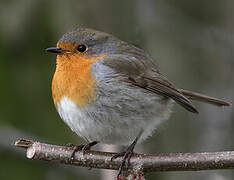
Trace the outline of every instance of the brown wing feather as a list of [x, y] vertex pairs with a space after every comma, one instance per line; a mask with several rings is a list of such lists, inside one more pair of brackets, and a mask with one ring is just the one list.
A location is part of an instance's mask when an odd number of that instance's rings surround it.
[[126, 57], [120, 56], [116, 56], [118, 57], [114, 57], [107, 59], [104, 63], [105, 65], [110, 67], [116, 71], [124, 80], [134, 85], [149, 91], [167, 98], [171, 98], [172, 99], [183, 107], [187, 110], [194, 113], [199, 113], [196, 109], [187, 98], [170, 83], [165, 77], [160, 74], [158, 69], [156, 65], [149, 59], [147, 59], [143, 62], [142, 62], [138, 59], [131, 60], [131, 59]]
[[202, 94], [195, 92], [190, 91], [181, 89], [179, 89], [180, 92], [189, 99], [203, 102], [211, 104], [218, 106], [231, 106], [231, 103], [225, 101], [217, 98], [212, 97]]
[[[158, 78], [159, 79], [153, 79], [145, 77], [141, 77], [140, 83], [139, 80], [140, 79], [139, 77], [136, 79], [131, 83], [142, 88], [150, 91], [164, 97], [170, 98], [172, 99], [183, 107], [187, 110], [194, 113], [198, 113], [197, 109], [193, 106], [189, 100], [179, 92], [176, 88], [171, 85], [170, 84], [170, 87], [168, 83], [165, 84], [165, 82]], [[143, 83], [141, 82], [146, 81]], [[141, 85], [144, 84], [144, 86]]]

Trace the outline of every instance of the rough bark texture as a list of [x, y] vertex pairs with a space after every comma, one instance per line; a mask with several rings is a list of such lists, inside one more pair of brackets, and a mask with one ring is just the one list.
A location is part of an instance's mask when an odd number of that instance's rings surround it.
[[[144, 179], [143, 175], [147, 172], [168, 171], [196, 171], [201, 170], [224, 169], [230, 169], [234, 168], [234, 151], [227, 151], [225, 152], [214, 152], [192, 153], [182, 153], [160, 154], [154, 155], [138, 154], [134, 154], [130, 161], [130, 165], [126, 172], [126, 176], [131, 179], [137, 178], [138, 179]], [[106, 169], [118, 170], [121, 163], [122, 158], [118, 158], [111, 161], [111, 157], [117, 153], [102, 152], [96, 151], [88, 151], [84, 154], [80, 151], [76, 152], [74, 159], [71, 163], [70, 158], [73, 151], [72, 147], [52, 145], [28, 140], [20, 140], [15, 142], [15, 146], [25, 148], [27, 149], [27, 158], [32, 159], [42, 160], [61, 163], [63, 164], [80, 166], [84, 167]]]

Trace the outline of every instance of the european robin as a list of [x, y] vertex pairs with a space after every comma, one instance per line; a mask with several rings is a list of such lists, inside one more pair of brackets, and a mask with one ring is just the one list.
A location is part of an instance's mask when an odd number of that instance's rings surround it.
[[110, 144], [130, 145], [125, 153], [120, 153], [124, 158], [119, 174], [124, 166], [126, 159], [130, 159], [134, 147], [137, 142], [141, 142], [151, 135], [159, 124], [169, 118], [173, 102], [175, 102], [194, 114], [199, 112], [192, 104], [190, 100], [196, 100], [220, 106], [229, 106], [230, 104], [224, 101], [204, 95], [186, 90], [178, 89], [162, 74], [152, 57], [143, 50], [135, 46], [121, 40], [109, 34], [91, 29], [80, 28], [64, 34], [57, 44], [57, 47], [48, 48], [47, 51], [57, 54], [57, 63], [55, 72], [52, 83], [52, 93], [55, 106], [60, 116], [64, 121], [75, 133], [91, 143], [85, 146], [86, 149], [98, 142]]

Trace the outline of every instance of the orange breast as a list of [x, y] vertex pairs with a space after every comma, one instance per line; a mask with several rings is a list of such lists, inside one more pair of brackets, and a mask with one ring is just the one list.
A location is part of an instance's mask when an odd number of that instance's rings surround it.
[[57, 56], [57, 64], [56, 71], [53, 78], [52, 85], [52, 93], [55, 105], [58, 106], [60, 102], [64, 97], [68, 98], [78, 105], [80, 108], [84, 107], [95, 99], [96, 91], [95, 85], [96, 81], [94, 77], [92, 77], [91, 72], [92, 64], [98, 60], [103, 59], [105, 56], [98, 57], [87, 59], [83, 56], [75, 53], [71, 54], [65, 54]]

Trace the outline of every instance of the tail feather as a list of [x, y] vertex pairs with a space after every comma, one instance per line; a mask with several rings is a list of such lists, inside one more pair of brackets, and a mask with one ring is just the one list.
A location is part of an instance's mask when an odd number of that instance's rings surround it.
[[192, 100], [200, 101], [203, 102], [211, 104], [218, 106], [231, 106], [231, 103], [212, 97], [202, 94], [195, 92], [190, 91], [181, 89], [179, 89], [180, 92], [189, 99]]

